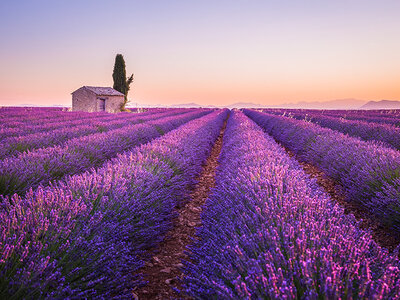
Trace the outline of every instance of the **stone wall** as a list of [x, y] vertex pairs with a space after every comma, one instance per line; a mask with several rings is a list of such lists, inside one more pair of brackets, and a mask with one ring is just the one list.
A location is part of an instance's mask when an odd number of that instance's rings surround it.
[[113, 113], [120, 112], [121, 105], [122, 105], [124, 100], [124, 96], [108, 96], [105, 98], [107, 98], [105, 102], [105, 110], [108, 112]]
[[72, 111], [79, 111], [94, 112], [98, 111], [98, 107], [96, 101], [96, 95], [93, 93], [83, 88], [80, 88], [72, 94]]
[[100, 111], [100, 99], [105, 99], [105, 111], [110, 113], [114, 113], [119, 112], [122, 104], [124, 100], [124, 96], [99, 96], [92, 92], [84, 88], [81, 88], [76, 91], [72, 93], [72, 111], [77, 111], [96, 112]]

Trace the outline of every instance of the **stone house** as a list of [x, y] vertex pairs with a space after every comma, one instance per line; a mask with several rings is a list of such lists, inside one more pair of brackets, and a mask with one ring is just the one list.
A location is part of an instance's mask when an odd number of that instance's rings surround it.
[[101, 87], [83, 86], [72, 93], [72, 111], [102, 112], [103, 111], [112, 113], [121, 112], [121, 106], [124, 101], [124, 94], [119, 92], [111, 87]]

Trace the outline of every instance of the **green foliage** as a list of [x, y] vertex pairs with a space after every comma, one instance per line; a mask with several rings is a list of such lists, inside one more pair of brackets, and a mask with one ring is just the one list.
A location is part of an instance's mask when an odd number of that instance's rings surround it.
[[114, 89], [124, 94], [124, 101], [122, 105], [121, 104], [121, 109], [122, 111], [126, 110], [125, 107], [128, 102], [128, 100], [127, 96], [130, 89], [130, 86], [133, 81], [133, 74], [129, 77], [127, 79], [126, 74], [126, 67], [124, 59], [122, 54], [117, 54], [115, 58], [114, 70], [112, 75], [114, 83], [113, 86]]
[[115, 62], [114, 66], [113, 75], [112, 73], [114, 83], [113, 88], [118, 91], [124, 94], [126, 93], [126, 68], [124, 59], [122, 55], [123, 54], [117, 54], [115, 58]]

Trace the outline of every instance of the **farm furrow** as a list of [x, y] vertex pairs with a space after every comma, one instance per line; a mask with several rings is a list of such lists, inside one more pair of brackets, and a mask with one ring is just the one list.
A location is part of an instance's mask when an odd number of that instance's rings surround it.
[[364, 121], [364, 122], [380, 124], [386, 124], [391, 125], [396, 127], [400, 127], [400, 123], [399, 116], [394, 115], [392, 116], [389, 114], [372, 114], [369, 112], [364, 113], [360, 113], [359, 111], [355, 112], [352, 112], [344, 114], [342, 113], [327, 113], [328, 116], [343, 118], [347, 120]]
[[[37, 110], [33, 110], [27, 109], [13, 116], [10, 111], [17, 108], [9, 108], [7, 109], [1, 108], [0, 115], [0, 126], [17, 127], [24, 127], [25, 131], [31, 128], [37, 128], [43, 126], [44, 124], [48, 126], [54, 126], [63, 122], [72, 122], [82, 120], [102, 119], [104, 118], [115, 117], [118, 115], [102, 112], [94, 112], [72, 111], [61, 111], [47, 110], [44, 108]], [[149, 109], [139, 114], [144, 115], [160, 113], [170, 109], [161, 109], [157, 108], [155, 109]], [[121, 117], [130, 115], [130, 113], [122, 112], [117, 114]], [[4, 109], [7, 113], [1, 113]]]
[[117, 157], [109, 162], [100, 169], [69, 177], [65, 182], [59, 182], [46, 188], [39, 187], [37, 191], [31, 191], [23, 198], [15, 195], [11, 198], [5, 198], [0, 208], [0, 223], [2, 230], [0, 237], [0, 272], [2, 280], [0, 287], [0, 298], [43, 298], [47, 299], [84, 298], [132, 298], [132, 288], [141, 284], [139, 268], [144, 265], [144, 259], [150, 255], [147, 251], [158, 245], [172, 227], [172, 220], [176, 216], [174, 209], [185, 202], [206, 158], [208, 157], [228, 112], [226, 110], [213, 112], [191, 121], [184, 125], [149, 143]]
[[91, 125], [92, 123], [103, 122], [111, 120], [122, 119], [126, 118], [129, 115], [125, 114], [118, 116], [103, 113], [101, 114], [95, 114], [94, 116], [90, 116], [85, 115], [79, 116], [79, 113], [74, 119], [62, 119], [50, 122], [51, 121], [41, 120], [39, 124], [36, 124], [28, 122], [21, 124], [17, 123], [11, 124], [12, 126], [7, 127], [3, 125], [0, 129], [0, 140], [3, 140], [7, 138], [24, 136], [32, 134], [36, 134], [49, 132], [49, 131], [61, 129], [66, 127], [70, 127], [84, 125]]
[[85, 172], [88, 168], [94, 168], [98, 167], [106, 161], [121, 153], [141, 144], [145, 143], [168, 132], [189, 121], [211, 112], [208, 110], [198, 110], [176, 116], [166, 117], [139, 124], [130, 125], [103, 133], [95, 134], [71, 140], [62, 147], [57, 146], [49, 148], [40, 149], [36, 151], [23, 153], [17, 157], [11, 157], [0, 161], [0, 194], [5, 195], [10, 195], [14, 193], [22, 194], [31, 188], [35, 188], [40, 185], [47, 185], [50, 181], [59, 180], [69, 175]]
[[381, 246], [391, 251], [395, 250], [400, 243], [400, 236], [385, 226], [372, 215], [362, 207], [352, 202], [346, 201], [346, 197], [341, 186], [330, 178], [316, 166], [308, 162], [303, 161], [297, 158], [296, 154], [281, 145], [285, 149], [289, 156], [297, 160], [302, 167], [305, 173], [316, 180], [318, 184], [330, 197], [337, 204], [344, 208], [344, 214], [353, 214], [360, 223], [359, 224], [360, 228], [371, 231], [371, 234], [374, 241]]
[[97, 133], [101, 133], [131, 125], [136, 124], [169, 116], [177, 115], [183, 113], [180, 111], [170, 110], [172, 111], [149, 115], [130, 114], [123, 116], [117, 115], [113, 115], [105, 120], [96, 120], [93, 122], [88, 122], [87, 119], [85, 124], [78, 126], [68, 123], [61, 123], [64, 125], [61, 129], [35, 133], [22, 136], [7, 138], [1, 142], [5, 145], [0, 150], [0, 160], [13, 155], [17, 155], [22, 152], [31, 151], [40, 148], [46, 148], [59, 145], [60, 146], [75, 138], [86, 136]]
[[217, 139], [214, 144], [210, 154], [202, 168], [203, 168], [192, 191], [187, 203], [177, 209], [177, 216], [173, 221], [173, 227], [167, 234], [165, 239], [154, 253], [152, 258], [140, 271], [143, 275], [143, 279], [147, 281], [146, 285], [133, 291], [134, 298], [143, 299], [171, 299], [178, 298], [183, 299], [185, 296], [176, 292], [180, 287], [180, 282], [182, 279], [182, 260], [187, 258], [186, 250], [189, 245], [192, 244], [195, 237], [195, 228], [201, 225], [201, 216], [202, 208], [211, 190], [215, 185], [215, 174], [218, 164], [218, 160], [222, 147], [222, 142], [227, 122], [226, 119]]
[[[400, 236], [385, 226], [380, 222], [363, 207], [356, 203], [347, 201], [342, 186], [330, 178], [314, 164], [305, 161], [300, 158], [293, 152], [277, 141], [285, 150], [290, 156], [295, 158], [303, 168], [304, 171], [311, 177], [316, 179], [318, 184], [322, 187], [325, 192], [330, 195], [331, 199], [344, 208], [346, 214], [352, 213], [360, 223], [360, 227], [367, 230], [371, 230], [372, 237], [380, 246], [393, 251], [400, 243]], [[378, 124], [371, 124], [364, 122], [349, 122], [335, 118], [330, 113], [322, 111], [312, 111], [294, 110], [290, 112], [290, 116], [300, 120], [310, 120], [316, 124], [346, 133], [346, 129], [366, 134], [373, 128], [382, 126]], [[325, 123], [332, 124], [341, 124], [347, 122], [343, 130], [339, 130], [333, 126], [324, 126]], [[381, 131], [379, 136], [375, 131], [370, 133], [382, 138], [387, 138], [386, 132]], [[284, 115], [286, 110], [281, 110], [278, 115]], [[397, 130], [397, 129], [386, 125], [384, 127]], [[350, 123], [354, 128], [349, 127]], [[269, 110], [264, 111], [269, 113]]]
[[296, 160], [290, 158], [280, 146], [258, 126], [241, 112], [234, 112], [228, 122], [216, 177], [216, 185], [206, 202], [202, 215], [202, 226], [198, 230], [199, 240], [190, 248], [191, 254], [184, 270], [185, 277], [183, 288], [188, 295], [196, 299], [364, 299], [395, 299], [400, 291], [400, 272], [398, 259], [375, 243], [368, 232], [361, 229], [352, 215], [346, 215], [341, 207], [335, 205], [316, 183], [307, 176]]
[[379, 146], [374, 143], [364, 141], [327, 128], [322, 127], [312, 123], [293, 119], [249, 110], [245, 110], [245, 113], [279, 142], [292, 151], [302, 160], [316, 165], [332, 179], [339, 182], [346, 194], [346, 199], [364, 207], [368, 212], [378, 218], [382, 224], [399, 233], [400, 229], [400, 156], [399, 151]]
[[317, 112], [322, 115], [348, 120], [364, 121], [364, 122], [380, 124], [386, 124], [398, 127], [400, 126], [399, 114], [381, 111], [377, 113], [373, 113], [372, 111], [352, 110], [340, 110], [336, 111], [326, 110], [295, 109], [263, 109], [264, 112], [273, 114], [291, 116], [294, 114], [298, 114], [309, 115], [314, 114]]
[[[5, 121], [16, 121], [29, 122], [37, 120], [43, 120], [41, 121], [51, 122], [55, 119], [63, 120], [72, 119], [78, 117], [82, 118], [86, 117], [90, 118], [102, 116], [109, 115], [109, 113], [103, 112], [95, 112], [73, 111], [69, 108], [65, 107], [64, 108], [44, 107], [37, 108], [33, 107], [6, 107], [2, 106], [4, 107], [0, 107], [0, 125]], [[129, 111], [136, 113], [157, 113], [169, 110], [168, 108], [130, 108]], [[124, 112], [120, 113], [124, 115]]]
[[50, 121], [56, 118], [68, 119], [77, 117], [76, 115], [86, 116], [90, 116], [92, 113], [84, 112], [75, 112], [71, 113], [67, 112], [62, 109], [47, 108], [17, 107], [2, 107], [0, 110], [0, 115], [3, 118], [0, 120], [0, 124], [16, 121], [17, 122], [34, 122], [38, 120], [46, 121]]
[[53, 123], [58, 120], [63, 122], [66, 121], [71, 121], [88, 118], [89, 119], [93, 118], [97, 118], [107, 116], [107, 114], [103, 112], [97, 112], [93, 113], [85, 112], [76, 112], [46, 111], [39, 112], [29, 111], [24, 111], [26, 112], [13, 116], [8, 115], [10, 114], [5, 115], [0, 122], [0, 125], [8, 126], [13, 127], [17, 125], [20, 126], [27, 125], [36, 126], [45, 123]]
[[[6, 139], [19, 138], [27, 138], [28, 135], [40, 134], [54, 134], [54, 130], [61, 130], [77, 126], [85, 125], [98, 126], [102, 129], [102, 122], [117, 122], [125, 119], [139, 122], [143, 122], [155, 115], [164, 116], [181, 113], [185, 112], [182, 110], [174, 109], [163, 112], [155, 113], [138, 113], [140, 114], [128, 113], [111, 114], [105, 113], [97, 114], [91, 117], [86, 116], [83, 118], [78, 118], [70, 121], [58, 120], [54, 123], [50, 122], [42, 122], [38, 125], [26, 124], [20, 126], [8, 128], [0, 128], [0, 140], [5, 144]], [[31, 137], [35, 139], [35, 136]]]
[[293, 113], [294, 118], [301, 120], [303, 119], [308, 120], [321, 126], [347, 134], [351, 136], [358, 137], [367, 141], [375, 141], [383, 146], [395, 149], [400, 150], [400, 128], [386, 124], [369, 123], [362, 121], [355, 121], [342, 119], [324, 115], [315, 112], [306, 114], [298, 113]]
[[[261, 112], [255, 110], [165, 109], [150, 109], [144, 113], [121, 113], [117, 114], [70, 112], [52, 108], [0, 108], [0, 136], [19, 135], [1, 140], [0, 155], [9, 155], [0, 161], [0, 226], [0, 299], [286, 299], [400, 299], [400, 153], [396, 148], [398, 129], [385, 123], [399, 118], [400, 111], [332, 111], [268, 109]], [[370, 121], [350, 121], [350, 118], [363, 118]]]

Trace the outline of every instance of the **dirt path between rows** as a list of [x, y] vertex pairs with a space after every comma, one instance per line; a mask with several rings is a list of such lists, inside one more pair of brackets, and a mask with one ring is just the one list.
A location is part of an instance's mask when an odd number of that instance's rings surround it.
[[191, 194], [190, 200], [182, 208], [177, 208], [178, 216], [173, 223], [174, 227], [167, 235], [165, 239], [159, 246], [158, 250], [153, 256], [151, 261], [146, 263], [145, 267], [139, 270], [143, 275], [144, 280], [148, 281], [147, 285], [133, 291], [133, 298], [141, 300], [144, 299], [191, 299], [186, 296], [178, 293], [173, 289], [180, 289], [179, 278], [183, 278], [181, 268], [183, 267], [182, 260], [189, 258], [184, 252], [191, 243], [195, 235], [196, 227], [201, 226], [201, 216], [202, 208], [210, 192], [210, 189], [215, 186], [215, 175], [218, 164], [218, 158], [222, 148], [222, 141], [227, 121], [225, 121], [223, 126], [217, 139], [198, 179], [198, 183], [194, 188]]
[[303, 161], [297, 157], [297, 155], [279, 143], [286, 151], [290, 156], [297, 160], [307, 174], [311, 177], [316, 179], [318, 184], [324, 189], [324, 191], [330, 195], [331, 199], [344, 208], [345, 214], [353, 214], [358, 221], [361, 221], [359, 226], [363, 229], [370, 229], [371, 231], [372, 237], [376, 243], [392, 252], [400, 243], [400, 237], [388, 228], [384, 226], [372, 215], [362, 207], [355, 203], [346, 201], [346, 197], [339, 183], [335, 182], [316, 166]]

